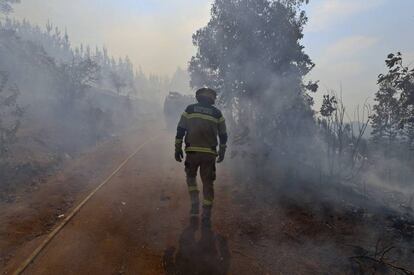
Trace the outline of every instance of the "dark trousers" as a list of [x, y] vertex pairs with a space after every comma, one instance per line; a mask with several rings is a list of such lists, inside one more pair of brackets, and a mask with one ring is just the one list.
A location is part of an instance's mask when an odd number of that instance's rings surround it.
[[[203, 186], [203, 206], [210, 207], [212, 206], [214, 198], [214, 182], [216, 178], [216, 156], [212, 154], [208, 153], [194, 152], [190, 152], [186, 154], [185, 166], [185, 170], [187, 178], [187, 183], [190, 194], [198, 193], [196, 178], [198, 169], [200, 169], [200, 174]], [[194, 196], [190, 196], [193, 198]]]

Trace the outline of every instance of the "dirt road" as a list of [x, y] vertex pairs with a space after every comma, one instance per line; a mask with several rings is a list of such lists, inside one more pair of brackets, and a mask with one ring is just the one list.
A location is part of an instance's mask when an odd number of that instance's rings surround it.
[[[225, 230], [218, 230], [225, 225], [224, 220], [229, 220], [232, 212], [229, 191], [232, 184], [222, 165], [218, 168], [217, 197], [212, 229], [200, 227], [198, 223], [189, 219], [189, 203], [182, 164], [175, 162], [172, 157], [172, 147], [173, 135], [167, 131], [151, 129], [152, 135], [147, 132], [146, 139], [159, 134], [159, 137], [142, 148], [111, 181], [98, 192], [47, 246], [26, 270], [24, 274], [226, 274], [231, 273], [238, 274], [243, 265], [236, 266], [232, 263], [234, 256], [228, 239], [231, 232], [236, 229], [226, 226]], [[4, 272], [9, 274], [45, 236], [43, 235], [16, 255]], [[92, 163], [85, 162], [83, 167], [93, 167]], [[255, 268], [250, 262], [248, 270], [253, 272]], [[239, 257], [245, 257], [242, 252], [237, 251]], [[102, 158], [111, 157], [102, 155]]]
[[[216, 195], [212, 227], [204, 228], [189, 218], [189, 202], [182, 163], [175, 162], [172, 155], [174, 136], [160, 127], [141, 127], [96, 147], [79, 158], [68, 163], [66, 168], [20, 198], [13, 204], [0, 205], [0, 273], [11, 275], [62, 220], [62, 215], [66, 215], [115, 170], [135, 149], [155, 136], [159, 136], [146, 145], [105, 185], [88, 201], [80, 211], [55, 237], [25, 270], [24, 274], [238, 274], [336, 274], [353, 273], [349, 259], [356, 254], [355, 247], [371, 247], [377, 238], [372, 233], [372, 228], [361, 222], [356, 222], [342, 214], [337, 215], [327, 208], [323, 214], [311, 210], [315, 200], [305, 203], [306, 193], [293, 192], [302, 199], [300, 204], [295, 204], [285, 196], [279, 197], [265, 185], [256, 182], [245, 184], [250, 179], [236, 178], [229, 166], [230, 158], [218, 166], [218, 179], [215, 185]], [[410, 264], [411, 253], [406, 262]]]

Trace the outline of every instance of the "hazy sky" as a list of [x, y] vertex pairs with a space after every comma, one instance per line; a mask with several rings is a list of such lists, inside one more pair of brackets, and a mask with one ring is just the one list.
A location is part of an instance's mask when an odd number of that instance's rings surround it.
[[[17, 5], [14, 16], [27, 19], [34, 23], [44, 26], [48, 19], [61, 28], [67, 28], [71, 40], [76, 45], [82, 42], [94, 46], [105, 45], [114, 56], [129, 56], [135, 65], [142, 68], [146, 73], [172, 74], [178, 66], [185, 68], [195, 50], [192, 45], [192, 33], [207, 23], [209, 18], [211, 0], [67, 0], [22, 0], [21, 4]], [[414, 63], [414, 0], [311, 0], [307, 8], [309, 23], [305, 30], [304, 42], [306, 50], [317, 66], [309, 77], [320, 80], [321, 86], [320, 96], [326, 88], [338, 89], [342, 83], [344, 100], [350, 109], [368, 97], [372, 97], [376, 89], [376, 79], [378, 74], [385, 71], [384, 60], [387, 54], [391, 52], [402, 51], [408, 63]]]

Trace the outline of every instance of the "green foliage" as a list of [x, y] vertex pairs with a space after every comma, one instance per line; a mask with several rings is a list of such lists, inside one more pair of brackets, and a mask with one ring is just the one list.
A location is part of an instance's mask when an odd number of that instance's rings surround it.
[[116, 72], [111, 72], [109, 76], [110, 76], [110, 80], [111, 80], [118, 95], [120, 95], [123, 88], [124, 88], [128, 86], [126, 81], [121, 75]]
[[210, 86], [219, 92], [219, 102], [225, 106], [233, 125], [239, 128], [248, 128], [260, 138], [281, 142], [305, 132], [314, 125], [313, 112], [310, 108], [313, 102], [306, 90], [317, 91], [317, 83], [303, 84], [303, 77], [315, 66], [300, 43], [303, 36], [303, 28], [307, 20], [305, 13], [300, 8], [305, 1], [235, 0], [215, 0], [211, 10], [211, 18], [208, 24], [193, 35], [193, 43], [198, 50], [195, 56], [191, 59], [189, 69], [192, 87]]
[[11, 145], [17, 141], [16, 133], [19, 129], [20, 125], [20, 121], [23, 114], [22, 108], [18, 105], [17, 100], [19, 93], [17, 86], [8, 84], [8, 74], [4, 72], [0, 72], [0, 160], [4, 159], [9, 151]]
[[[228, 1], [218, 0], [213, 4], [211, 19], [207, 26], [197, 31], [193, 37], [193, 44], [198, 47], [198, 52], [192, 59], [190, 63], [191, 82], [193, 87], [208, 86], [215, 88], [222, 92], [226, 100], [235, 95], [244, 94], [254, 95], [262, 93], [272, 85], [274, 76], [280, 76], [285, 73], [292, 73], [299, 77], [308, 73], [314, 65], [305, 53], [299, 41], [303, 36], [302, 31], [307, 19], [303, 11], [298, 15], [296, 9], [277, 2], [265, 0], [253, 1]], [[273, 74], [264, 77], [264, 72]]]
[[324, 95], [323, 98], [323, 103], [321, 107], [320, 112], [323, 117], [330, 117], [337, 109], [337, 105], [338, 103], [336, 97], [333, 95]]
[[403, 64], [402, 54], [399, 52], [396, 54], [389, 54], [385, 62], [388, 69], [387, 74], [380, 74], [378, 77], [379, 90], [376, 94], [375, 100], [377, 103], [373, 106], [374, 112], [372, 117], [373, 137], [376, 142], [387, 142], [389, 145], [398, 140], [405, 142], [412, 148], [414, 137], [414, 84], [414, 68], [411, 69]]
[[90, 59], [85, 59], [80, 61], [74, 60], [70, 63], [65, 63], [59, 66], [58, 70], [59, 72], [59, 85], [61, 93], [61, 102], [66, 106], [73, 106], [76, 101], [80, 99], [84, 96], [86, 90], [90, 88], [98, 80], [99, 66], [95, 62]]
[[385, 142], [390, 143], [394, 142], [398, 135], [401, 115], [400, 110], [400, 105], [398, 100], [396, 96], [397, 92], [393, 87], [389, 87], [382, 85], [379, 90], [376, 94], [375, 101], [377, 102], [373, 107], [374, 114], [372, 116], [372, 124], [373, 130], [372, 135], [374, 140], [378, 143]]

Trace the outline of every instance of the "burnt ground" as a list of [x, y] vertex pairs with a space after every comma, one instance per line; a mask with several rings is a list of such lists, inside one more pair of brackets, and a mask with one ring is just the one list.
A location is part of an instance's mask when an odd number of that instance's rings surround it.
[[413, 234], [414, 226], [410, 216], [379, 207], [367, 207], [363, 204], [325, 196], [321, 186], [311, 186], [300, 183], [251, 183], [243, 182], [235, 176], [228, 164], [218, 166], [218, 180], [216, 184], [216, 201], [212, 228], [206, 228], [188, 217], [189, 204], [182, 165], [175, 162], [171, 155], [173, 137], [170, 133], [149, 128], [140, 128], [100, 145], [75, 159], [68, 162], [64, 169], [50, 176], [41, 183], [20, 193], [14, 201], [1, 204], [0, 213], [0, 273], [9, 274], [26, 258], [68, 211], [105, 178], [137, 147], [157, 132], [161, 133], [160, 138], [145, 146], [107, 185], [103, 187], [67, 225], [26, 270], [26, 274], [371, 274], [409, 274], [414, 268]]

